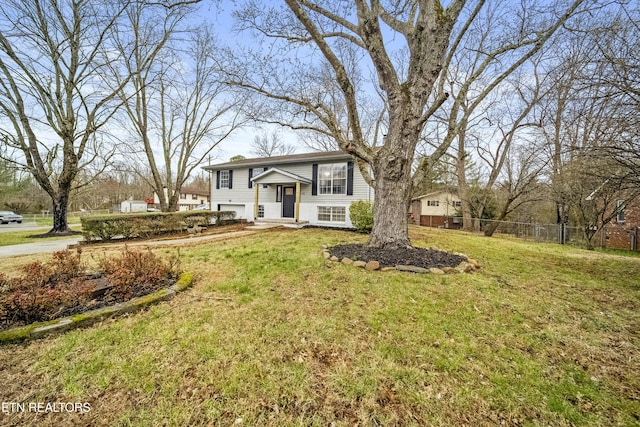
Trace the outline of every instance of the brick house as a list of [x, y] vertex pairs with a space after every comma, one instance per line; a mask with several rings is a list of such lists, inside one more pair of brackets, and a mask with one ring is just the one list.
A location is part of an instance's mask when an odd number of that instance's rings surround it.
[[615, 218], [608, 224], [604, 226], [604, 231], [605, 247], [615, 249], [640, 250], [640, 243], [637, 241], [640, 236], [640, 197], [629, 201], [619, 200], [616, 204], [619, 210]]

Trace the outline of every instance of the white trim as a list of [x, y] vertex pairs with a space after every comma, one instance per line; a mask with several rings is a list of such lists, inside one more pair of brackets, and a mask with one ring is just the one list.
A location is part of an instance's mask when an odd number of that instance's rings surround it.
[[251, 179], [252, 182], [256, 183], [260, 183], [260, 180], [274, 173], [277, 173], [293, 180], [293, 183], [298, 182], [306, 184], [311, 184], [312, 182], [311, 180], [289, 172], [282, 170], [278, 168], [271, 168], [266, 171]]

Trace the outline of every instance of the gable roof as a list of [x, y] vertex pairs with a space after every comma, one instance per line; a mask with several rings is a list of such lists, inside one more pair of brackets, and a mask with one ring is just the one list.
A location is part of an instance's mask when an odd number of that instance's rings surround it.
[[206, 188], [202, 188], [193, 186], [182, 186], [180, 193], [183, 194], [189, 194], [204, 195], [209, 196], [210, 191]]
[[345, 160], [351, 160], [352, 156], [346, 152], [340, 151], [332, 151], [328, 152], [316, 152], [279, 156], [256, 158], [236, 160], [238, 161], [221, 163], [203, 167], [204, 170], [212, 171], [216, 170], [249, 167], [257, 166], [260, 167], [281, 164], [285, 164], [320, 161]]
[[452, 198], [459, 199], [459, 197], [455, 193], [451, 191], [442, 190], [437, 190], [411, 199], [414, 200], [419, 200], [423, 199], [427, 197], [432, 197], [439, 194], [447, 194], [452, 196]]
[[270, 175], [276, 174], [284, 177], [294, 181], [295, 182], [299, 182], [307, 184], [311, 184], [313, 182], [309, 179], [277, 168], [272, 168], [264, 172], [251, 179], [252, 182], [260, 183], [265, 178]]

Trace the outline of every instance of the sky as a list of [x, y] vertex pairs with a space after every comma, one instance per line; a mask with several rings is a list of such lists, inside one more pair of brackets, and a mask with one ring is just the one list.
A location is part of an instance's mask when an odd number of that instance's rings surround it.
[[[226, 162], [233, 156], [241, 155], [247, 158], [256, 157], [251, 151], [251, 144], [256, 136], [265, 133], [269, 135], [274, 131], [278, 133], [285, 144], [295, 146], [297, 154], [311, 150], [301, 143], [298, 134], [281, 126], [266, 124], [256, 124], [244, 127], [233, 133], [212, 152], [211, 159], [211, 164]], [[252, 36], [246, 33], [240, 34], [233, 31], [233, 20], [232, 13], [239, 3], [229, 1], [215, 2], [204, 1], [201, 7], [201, 15], [205, 21], [211, 24], [218, 38], [223, 44], [231, 46], [235, 43], [252, 43]]]

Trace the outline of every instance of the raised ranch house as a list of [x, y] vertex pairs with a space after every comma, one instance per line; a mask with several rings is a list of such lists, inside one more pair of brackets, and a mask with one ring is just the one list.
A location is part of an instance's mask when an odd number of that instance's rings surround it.
[[236, 211], [236, 217], [255, 222], [275, 222], [298, 226], [307, 224], [311, 225], [337, 227], [353, 227], [348, 214], [352, 202], [359, 200], [373, 200], [373, 190], [365, 181], [359, 169], [349, 154], [339, 151], [321, 152], [262, 158], [246, 159], [203, 167], [211, 173], [211, 210]]
[[411, 208], [411, 214], [415, 223], [424, 226], [439, 228], [461, 228], [461, 219], [457, 215], [461, 208], [461, 201], [458, 196], [450, 192], [444, 191], [436, 191], [412, 199]]

